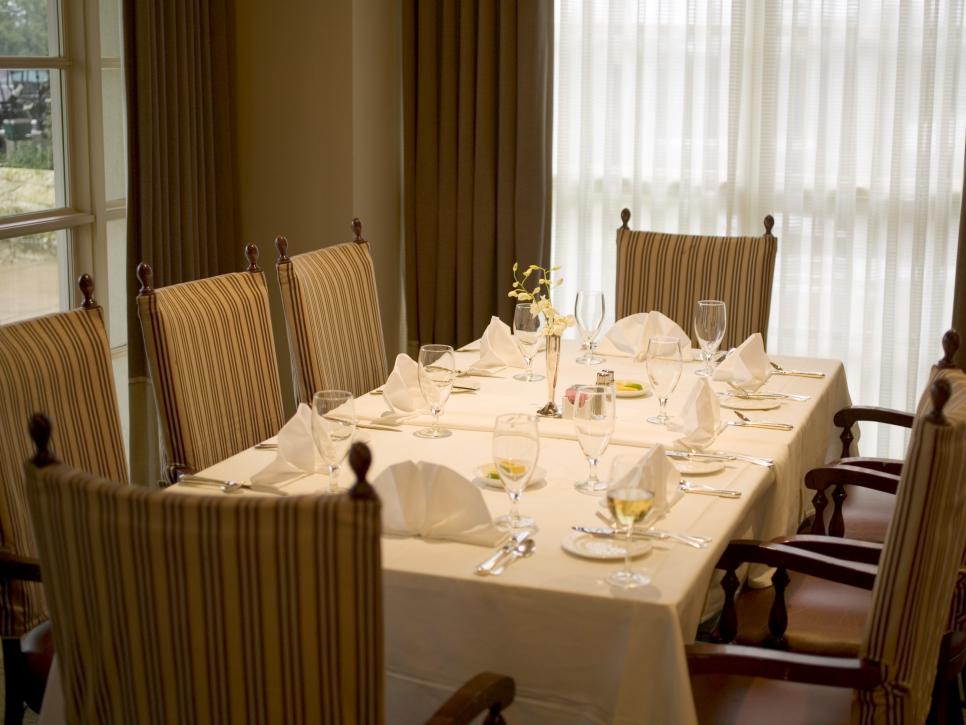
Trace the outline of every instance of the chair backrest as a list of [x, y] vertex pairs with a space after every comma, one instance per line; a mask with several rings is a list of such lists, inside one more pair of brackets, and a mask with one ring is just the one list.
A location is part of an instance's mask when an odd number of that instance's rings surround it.
[[122, 486], [40, 457], [27, 465], [30, 503], [47, 588], [68, 723], [262, 722], [267, 723], [380, 723], [383, 718], [383, 631], [380, 546], [380, 503], [370, 485], [340, 496], [254, 497], [191, 495]]
[[169, 469], [201, 470], [279, 432], [284, 418], [265, 277], [257, 265], [258, 250], [252, 243], [245, 249], [250, 261], [249, 270], [153, 289], [150, 266], [142, 263], [137, 268], [142, 287], [136, 300], [164, 438], [164, 456]]
[[765, 235], [758, 237], [730, 237], [702, 236], [636, 231], [629, 229], [630, 211], [625, 208], [622, 212], [622, 225], [617, 232], [617, 273], [615, 310], [617, 319], [636, 313], [657, 310], [668, 316], [692, 336], [694, 305], [699, 299], [717, 299], [726, 302], [728, 315], [727, 329], [721, 347], [727, 349], [739, 344], [751, 334], [760, 331], [766, 341], [778, 240], [772, 235], [774, 220], [770, 215], [764, 219]]
[[[36, 410], [46, 410], [63, 421], [52, 442], [54, 451], [65, 461], [125, 483], [128, 477], [108, 340], [102, 310], [92, 298], [93, 284], [89, 275], [83, 275], [79, 281], [85, 298], [84, 308], [0, 326], [0, 551], [22, 557], [37, 557], [27, 501], [23, 464], [34, 452], [24, 424]], [[0, 579], [0, 637], [19, 637], [47, 618], [47, 609], [41, 584]]]
[[895, 511], [884, 543], [873, 593], [873, 604], [859, 656], [882, 665], [885, 685], [874, 690], [858, 691], [853, 706], [853, 721], [865, 723], [924, 722], [929, 706], [939, 648], [966, 539], [966, 486], [962, 486], [962, 473], [966, 468], [966, 374], [950, 369], [932, 383], [932, 410], [916, 419], [897, 494]]
[[361, 221], [354, 219], [355, 240], [291, 257], [287, 256], [287, 241], [283, 236], [275, 239], [279, 254], [276, 266], [287, 327], [289, 345], [298, 399], [309, 404], [315, 391], [326, 389], [342, 389], [361, 395], [381, 385], [387, 377], [387, 362], [373, 264], [367, 241], [361, 237]]

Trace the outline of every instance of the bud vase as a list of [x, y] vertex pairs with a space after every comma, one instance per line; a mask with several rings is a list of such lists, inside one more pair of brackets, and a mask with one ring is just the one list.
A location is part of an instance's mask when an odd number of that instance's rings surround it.
[[536, 413], [541, 416], [558, 418], [562, 416], [555, 402], [556, 390], [561, 347], [561, 335], [548, 335], [546, 339], [546, 374], [549, 402]]

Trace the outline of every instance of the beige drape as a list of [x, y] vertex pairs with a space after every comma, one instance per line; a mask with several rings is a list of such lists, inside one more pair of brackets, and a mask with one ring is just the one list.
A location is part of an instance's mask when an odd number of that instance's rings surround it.
[[155, 287], [243, 269], [243, 245], [236, 235], [237, 218], [233, 150], [233, 3], [229, 0], [124, 0], [125, 71], [128, 114], [128, 255], [130, 303], [128, 309], [132, 480], [140, 481], [156, 480], [158, 472], [156, 416], [149, 384], [143, 343], [134, 301], [138, 288], [133, 269], [142, 260], [153, 266]]
[[[956, 275], [952, 321], [952, 328], [958, 331], [962, 335], [966, 335], [966, 181], [964, 181], [964, 191], [961, 203], [961, 210], [958, 247], [956, 266]], [[957, 364], [961, 367], [966, 367], [966, 352], [962, 347], [956, 357]], [[964, 165], [966, 165], [966, 155], [964, 155]], [[966, 179], [966, 171], [964, 171], [964, 179]]]
[[553, 0], [406, 0], [403, 13], [406, 294], [410, 350], [429, 342], [462, 344], [479, 335], [490, 316], [496, 313], [509, 322], [513, 308], [506, 293], [512, 282], [511, 264], [547, 263], [550, 255], [553, 51]]

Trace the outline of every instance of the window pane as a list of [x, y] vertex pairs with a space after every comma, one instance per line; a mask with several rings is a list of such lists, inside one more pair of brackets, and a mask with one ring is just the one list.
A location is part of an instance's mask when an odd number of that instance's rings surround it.
[[120, 69], [106, 69], [102, 71], [103, 127], [105, 158], [105, 196], [108, 201], [126, 198], [125, 115], [124, 117], [125, 103], [122, 73]]
[[119, 0], [100, 0], [99, 6], [100, 14], [100, 30], [101, 34], [100, 41], [102, 58], [119, 58], [121, 54], [121, 17]]
[[57, 15], [57, 0], [0, 0], [0, 55], [9, 56], [44, 56], [60, 54]]
[[67, 231], [59, 231], [8, 239], [0, 240], [0, 324], [33, 317], [65, 309], [68, 305], [65, 282], [67, 275]]
[[0, 71], [0, 116], [2, 120], [0, 140], [0, 216], [38, 211], [67, 206], [64, 180], [63, 128], [61, 110], [60, 75], [59, 71], [8, 69]]
[[107, 221], [108, 292], [107, 309], [109, 313], [109, 339], [112, 347], [118, 347], [127, 344], [127, 321], [126, 317], [128, 286], [127, 248], [126, 239], [126, 219]]

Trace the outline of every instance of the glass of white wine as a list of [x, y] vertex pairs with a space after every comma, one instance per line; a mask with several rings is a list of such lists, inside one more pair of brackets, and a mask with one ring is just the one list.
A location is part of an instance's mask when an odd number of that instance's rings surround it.
[[504, 414], [496, 418], [492, 442], [492, 461], [511, 502], [509, 515], [498, 517], [495, 522], [500, 527], [515, 531], [534, 527], [535, 522], [531, 517], [521, 516], [518, 510], [518, 502], [532, 475], [539, 456], [539, 437], [537, 417], [529, 414]]
[[643, 485], [639, 476], [636, 481], [632, 476], [630, 481], [626, 480], [612, 486], [607, 492], [607, 501], [610, 512], [617, 524], [624, 527], [625, 541], [625, 553], [623, 569], [608, 576], [606, 581], [611, 585], [626, 589], [642, 587], [650, 584], [650, 578], [646, 575], [631, 569], [630, 555], [633, 531], [636, 524], [644, 522], [653, 510], [655, 499], [654, 493]]
[[312, 404], [312, 434], [316, 449], [327, 469], [329, 482], [328, 493], [338, 493], [337, 475], [340, 465], [348, 453], [357, 424], [357, 419], [351, 392], [340, 390], [325, 390], [314, 393]]
[[666, 425], [669, 419], [666, 410], [668, 399], [676, 387], [680, 378], [682, 369], [682, 358], [680, 341], [675, 337], [653, 337], [648, 340], [645, 356], [647, 376], [660, 405], [659, 415], [647, 418], [648, 422], [661, 425]]
[[597, 474], [597, 467], [600, 459], [606, 450], [615, 427], [615, 391], [612, 385], [596, 385], [592, 386], [578, 386], [575, 390], [573, 416], [578, 442], [589, 464], [589, 474], [587, 479], [574, 485], [577, 490], [588, 495], [600, 495], [607, 489], [607, 483], [600, 480]]
[[527, 365], [527, 372], [514, 375], [514, 379], [527, 382], [543, 380], [545, 376], [532, 372], [532, 361], [538, 351], [543, 331], [543, 317], [537, 310], [536, 305], [529, 303], [519, 303], [515, 305], [513, 324], [513, 337], [518, 346]]
[[455, 359], [453, 347], [446, 345], [431, 344], [421, 346], [419, 351], [418, 370], [418, 381], [420, 390], [428, 403], [434, 419], [431, 427], [418, 430], [413, 435], [423, 438], [443, 438], [452, 435], [452, 431], [439, 427], [439, 416], [450, 394], [455, 376]]

